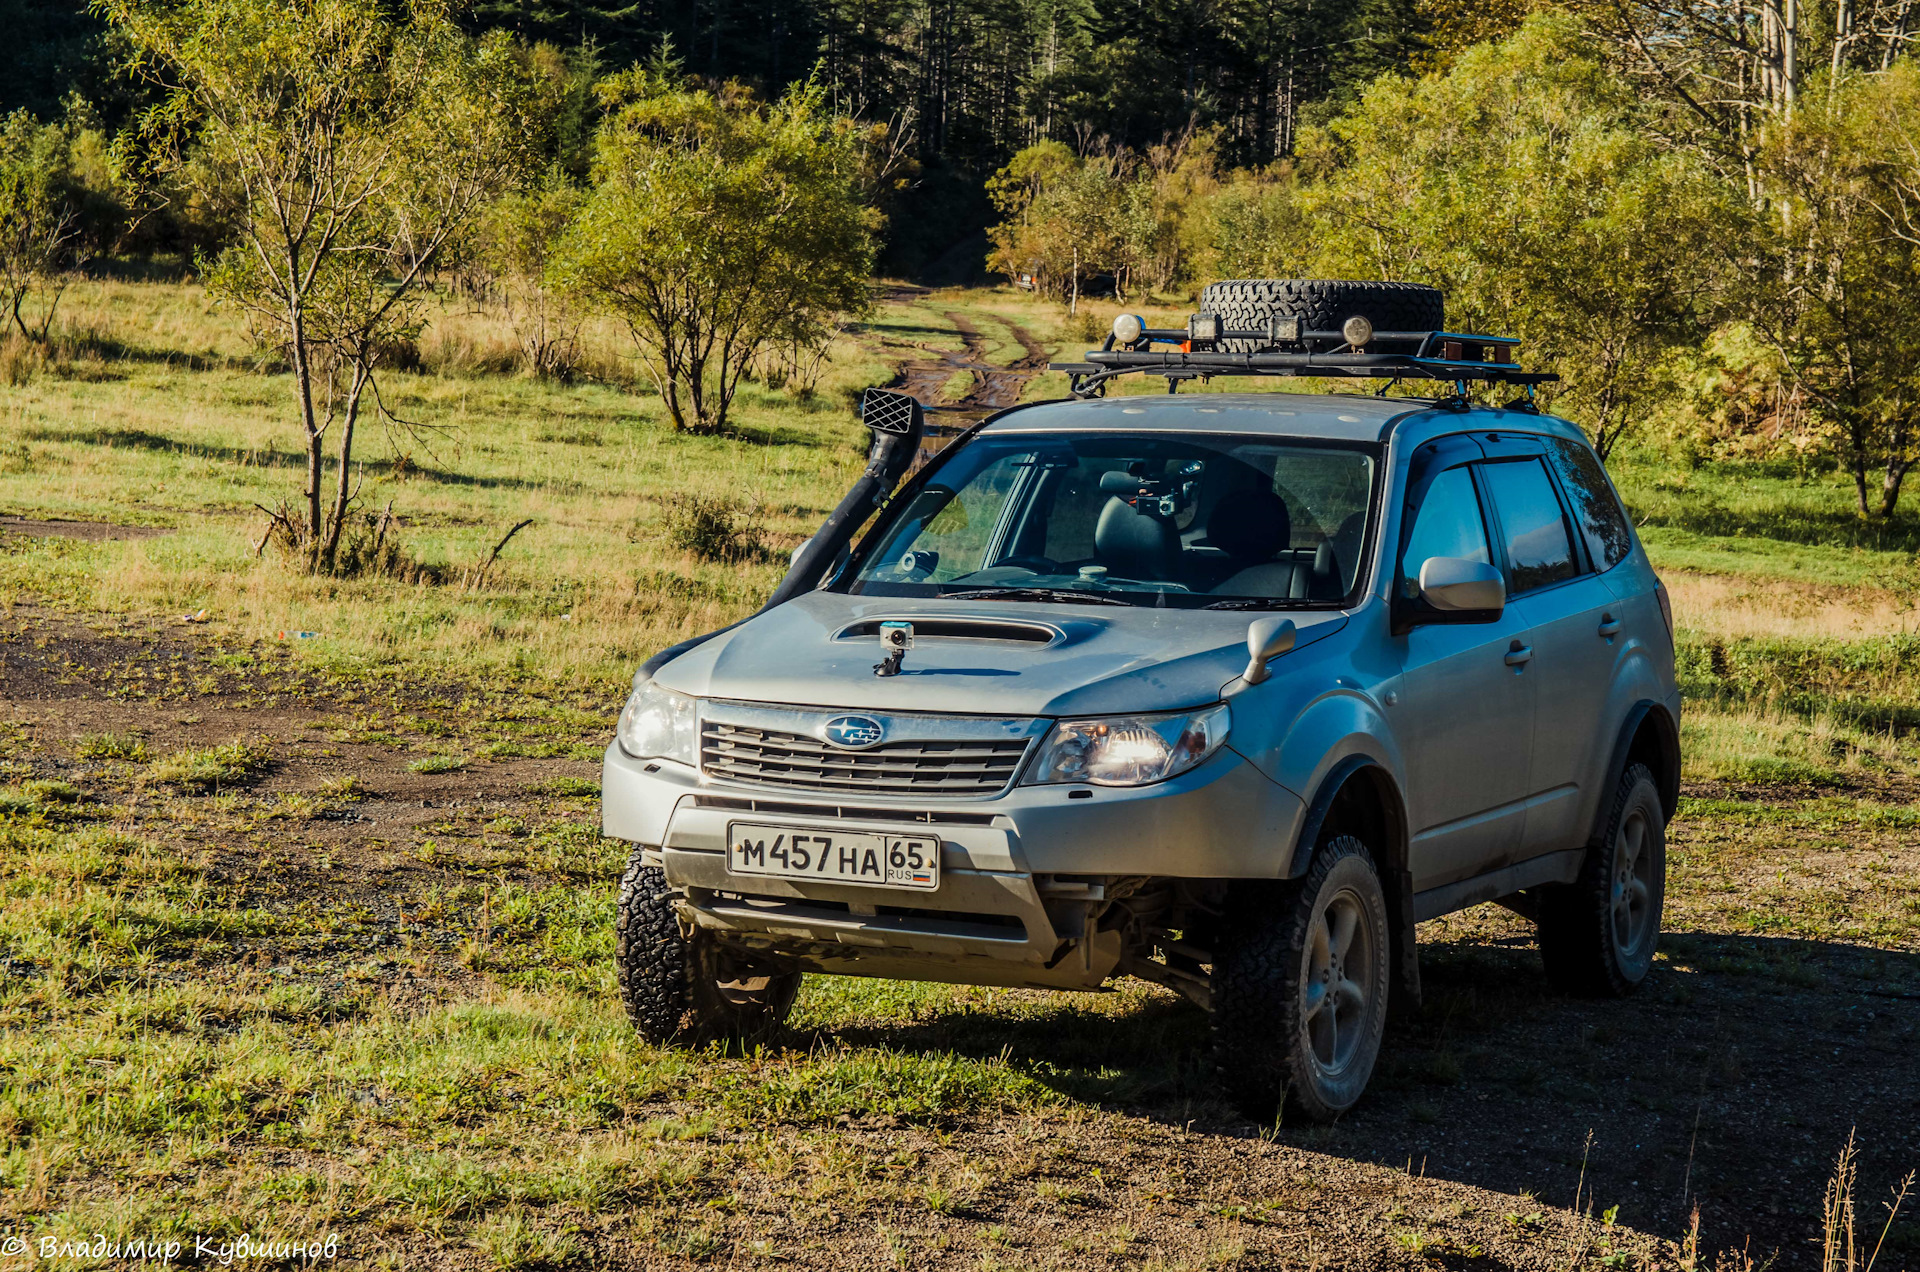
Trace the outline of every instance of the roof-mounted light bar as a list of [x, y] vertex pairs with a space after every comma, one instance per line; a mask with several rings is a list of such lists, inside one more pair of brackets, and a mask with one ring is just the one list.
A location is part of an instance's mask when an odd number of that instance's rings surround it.
[[[1084, 362], [1049, 363], [1049, 369], [1070, 374], [1073, 396], [1097, 396], [1108, 379], [1134, 372], [1165, 375], [1172, 390], [1179, 380], [1224, 375], [1293, 375], [1368, 378], [1421, 378], [1448, 381], [1496, 381], [1531, 386], [1559, 379], [1556, 373], [1522, 371], [1514, 354], [1520, 341], [1516, 337], [1441, 331], [1380, 331], [1364, 316], [1349, 317], [1338, 332], [1306, 330], [1299, 315], [1275, 315], [1259, 330], [1227, 329], [1220, 315], [1202, 313], [1191, 315], [1186, 328], [1150, 329], [1139, 315], [1120, 314], [1101, 350], [1086, 352]], [[1255, 346], [1249, 352], [1219, 352], [1219, 345], [1229, 342]], [[1178, 346], [1175, 350], [1154, 351], [1155, 343]]]

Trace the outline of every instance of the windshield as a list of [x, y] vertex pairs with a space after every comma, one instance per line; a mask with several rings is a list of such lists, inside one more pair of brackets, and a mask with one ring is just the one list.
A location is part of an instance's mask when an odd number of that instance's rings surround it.
[[1013, 599], [1240, 608], [1283, 608], [1341, 603], [1356, 585], [1377, 464], [1371, 448], [1260, 437], [1205, 435], [987, 435], [945, 457], [899, 513], [888, 518], [863, 550], [849, 590], [878, 595], [923, 596], [985, 593]]

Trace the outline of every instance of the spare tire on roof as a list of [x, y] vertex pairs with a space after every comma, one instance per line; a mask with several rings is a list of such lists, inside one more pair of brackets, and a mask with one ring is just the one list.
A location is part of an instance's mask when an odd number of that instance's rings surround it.
[[[1263, 330], [1271, 317], [1299, 315], [1304, 330], [1338, 332], [1349, 317], [1364, 316], [1377, 331], [1429, 331], [1445, 329], [1442, 291], [1426, 285], [1398, 282], [1370, 281], [1265, 279], [1219, 281], [1202, 289], [1199, 311], [1219, 315], [1226, 330]], [[1222, 340], [1218, 348], [1225, 352], [1260, 352], [1264, 341]], [[1316, 341], [1309, 344], [1316, 352], [1338, 347], [1339, 341]]]

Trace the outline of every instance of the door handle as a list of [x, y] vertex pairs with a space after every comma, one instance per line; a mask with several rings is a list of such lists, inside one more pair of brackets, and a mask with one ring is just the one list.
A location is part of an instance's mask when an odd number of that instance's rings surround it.
[[1521, 666], [1530, 661], [1533, 656], [1532, 646], [1524, 645], [1516, 639], [1504, 659], [1506, 665], [1516, 667]]
[[1609, 613], [1604, 613], [1600, 624], [1597, 629], [1597, 634], [1604, 638], [1611, 638], [1619, 632], [1622, 623]]

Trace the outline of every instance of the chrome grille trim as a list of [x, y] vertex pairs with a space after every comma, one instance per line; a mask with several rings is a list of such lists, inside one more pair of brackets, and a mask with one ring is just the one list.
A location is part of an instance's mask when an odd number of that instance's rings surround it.
[[822, 735], [827, 722], [847, 711], [783, 708], [721, 701], [701, 704], [700, 757], [702, 773], [725, 782], [811, 792], [961, 798], [986, 798], [1006, 790], [1016, 777], [1035, 736], [1047, 725], [1044, 720], [861, 713], [884, 723], [887, 738], [878, 745], [857, 750], [830, 744]]

